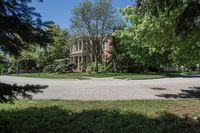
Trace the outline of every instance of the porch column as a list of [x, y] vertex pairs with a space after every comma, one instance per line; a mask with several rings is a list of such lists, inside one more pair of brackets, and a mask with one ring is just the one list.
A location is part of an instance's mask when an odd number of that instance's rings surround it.
[[78, 40], [78, 51], [80, 51], [80, 42]]
[[84, 62], [83, 64], [84, 60], [83, 55], [81, 57], [81, 70], [83, 70], [84, 66]]
[[82, 50], [80, 51], [84, 52], [84, 41], [82, 39], [81, 43], [82, 47]]
[[80, 59], [78, 55], [78, 64], [77, 65], [79, 71], [80, 69]]

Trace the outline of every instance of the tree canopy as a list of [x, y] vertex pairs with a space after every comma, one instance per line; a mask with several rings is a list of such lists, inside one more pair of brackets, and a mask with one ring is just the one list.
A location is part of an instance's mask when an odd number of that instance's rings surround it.
[[170, 12], [175, 10], [177, 9], [181, 9], [181, 11], [178, 16], [177, 15], [175, 19], [176, 21], [176, 26], [175, 30], [177, 35], [185, 35], [189, 32], [192, 32], [192, 30], [200, 26], [199, 21], [200, 23], [200, 0], [137, 0], [136, 10], [137, 14], [142, 15], [143, 15], [148, 12], [155, 16], [159, 17], [162, 13], [167, 12], [169, 16], [170, 14]]
[[47, 42], [51, 41], [45, 29], [46, 25], [50, 22], [42, 22], [40, 14], [35, 12], [35, 8], [29, 6], [28, 3], [32, 1], [30, 0], [0, 0], [0, 43], [1, 47], [3, 50], [8, 51], [12, 54], [19, 55], [19, 54], [21, 50], [26, 48], [30, 43], [35, 44], [45, 45]]
[[[195, 29], [193, 24], [198, 25], [199, 22], [195, 23], [191, 23], [190, 19], [186, 22], [183, 21], [183, 26], [179, 25], [179, 20], [180, 16], [182, 16], [184, 12], [188, 11], [189, 5], [190, 7], [190, 2], [186, 0], [186, 3], [177, 1], [168, 1], [150, 0], [146, 1], [142, 0], [137, 2], [137, 6], [130, 6], [120, 11], [124, 14], [126, 20], [130, 22], [130, 25], [125, 28], [126, 29], [116, 31], [113, 35], [120, 38], [120, 42], [126, 43], [130, 50], [130, 52], [137, 62], [142, 63], [146, 65], [159, 67], [161, 65], [178, 65], [191, 66], [199, 63], [200, 61], [199, 55], [200, 51], [199, 42], [199, 32], [200, 28], [195, 25]], [[184, 25], [191, 27], [189, 28], [178, 29], [178, 27], [184, 27]], [[193, 16], [193, 21], [197, 22], [196, 21], [194, 14], [190, 14]], [[195, 10], [196, 6], [193, 7]], [[189, 23], [190, 25], [186, 24]]]
[[50, 37], [52, 41], [46, 44], [46, 47], [42, 47], [33, 45], [34, 44], [29, 44], [29, 46], [26, 50], [22, 50], [20, 53], [20, 58], [19, 56], [20, 61], [25, 61], [25, 62], [29, 60], [35, 61], [37, 63], [38, 67], [44, 67], [47, 65], [53, 64], [53, 61], [56, 59], [64, 59], [68, 57], [69, 53], [69, 34], [67, 30], [62, 30], [59, 26], [52, 24], [51, 24], [47, 26], [47, 31], [49, 34], [49, 39]]

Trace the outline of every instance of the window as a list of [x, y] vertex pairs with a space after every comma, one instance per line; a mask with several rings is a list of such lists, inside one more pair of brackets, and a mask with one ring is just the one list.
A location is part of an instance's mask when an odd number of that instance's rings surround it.
[[84, 41], [83, 48], [84, 46], [84, 51], [88, 50], [87, 49], [87, 42]]
[[79, 51], [83, 50], [82, 49], [82, 43], [83, 42], [79, 41]]
[[102, 45], [102, 49], [105, 50], [106, 50], [106, 43], [105, 41]]
[[78, 44], [76, 44], [76, 51], [78, 51]]
[[106, 64], [106, 55], [104, 54], [102, 54], [102, 63], [105, 64]]

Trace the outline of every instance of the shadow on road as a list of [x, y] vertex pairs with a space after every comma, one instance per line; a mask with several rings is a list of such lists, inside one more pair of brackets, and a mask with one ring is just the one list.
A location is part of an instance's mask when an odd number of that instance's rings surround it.
[[181, 98], [200, 98], [200, 87], [188, 87], [192, 90], [181, 90], [181, 93], [175, 94], [163, 94], [155, 95], [159, 97], [170, 98], [176, 98], [174, 99]]
[[44, 89], [48, 87], [49, 86], [43, 85], [30, 85], [28, 84], [24, 86], [19, 86], [16, 84], [12, 85], [3, 83], [0, 82], [0, 103], [7, 102], [13, 102], [13, 101], [18, 99], [19, 97], [24, 98], [26, 98], [31, 99], [32, 97], [33, 96], [29, 93], [33, 93], [35, 94], [44, 92], [41, 90]]
[[125, 133], [135, 132], [137, 133], [150, 132], [175, 132], [179, 133], [186, 132], [195, 132], [200, 131], [200, 127], [199, 122], [196, 122], [191, 119], [182, 118], [174, 114], [168, 113], [164, 113], [158, 114], [158, 117], [152, 118], [145, 115], [140, 114], [133, 112], [125, 112], [123, 113], [117, 110], [103, 110], [99, 109], [95, 110], [87, 110], [78, 112], [60, 108], [61, 107], [54, 106], [50, 107], [32, 108], [27, 108], [19, 110], [12, 110], [8, 111], [4, 110], [0, 110], [0, 133], [14, 132], [25, 133], [25, 132], [32, 133], [42, 133], [57, 132], [62, 133], [66, 132], [75, 133]]

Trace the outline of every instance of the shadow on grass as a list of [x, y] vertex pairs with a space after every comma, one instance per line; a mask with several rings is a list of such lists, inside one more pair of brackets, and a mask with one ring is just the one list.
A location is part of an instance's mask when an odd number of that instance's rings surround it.
[[31, 99], [32, 97], [33, 96], [29, 93], [33, 93], [35, 94], [44, 92], [41, 90], [44, 89], [48, 87], [49, 86], [41, 85], [28, 85], [28, 84], [24, 86], [19, 86], [15, 84], [13, 85], [2, 83], [0, 81], [0, 103], [7, 102], [13, 102], [13, 101], [18, 99], [19, 97], [24, 98], [26, 98]]
[[181, 93], [175, 94], [163, 94], [155, 95], [159, 97], [170, 98], [176, 98], [174, 99], [181, 98], [200, 98], [200, 87], [188, 87], [192, 90], [181, 90]]
[[200, 132], [200, 124], [198, 121], [194, 121], [188, 118], [186, 119], [181, 118], [173, 114], [165, 113], [160, 114], [158, 118], [151, 118], [144, 115], [139, 114], [131, 112], [123, 112], [112, 110], [92, 110], [79, 112], [75, 112], [54, 106], [55, 107], [37, 108], [29, 108], [22, 110], [12, 110], [8, 111], [2, 110], [0, 112], [0, 133], [17, 133], [15, 132], [23, 133], [55, 133], [53, 132], [64, 133], [68, 132], [71, 133], [129, 133], [146, 132], [144, 133], [153, 132], [174, 132], [178, 133], [191, 132]]

